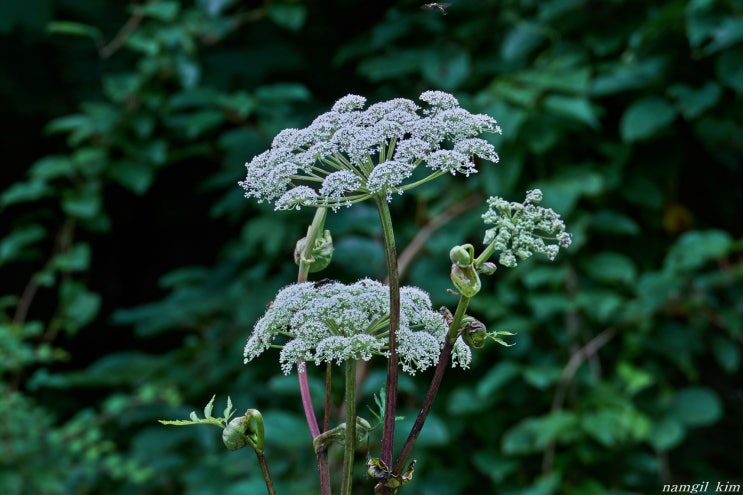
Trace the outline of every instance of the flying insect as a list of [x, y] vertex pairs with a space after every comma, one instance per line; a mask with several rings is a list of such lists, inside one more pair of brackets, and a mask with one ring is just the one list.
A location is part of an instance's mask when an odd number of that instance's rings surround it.
[[421, 6], [421, 9], [426, 10], [431, 10], [438, 9], [442, 14], [443, 15], [447, 15], [446, 9], [452, 4], [448, 3], [428, 3]]

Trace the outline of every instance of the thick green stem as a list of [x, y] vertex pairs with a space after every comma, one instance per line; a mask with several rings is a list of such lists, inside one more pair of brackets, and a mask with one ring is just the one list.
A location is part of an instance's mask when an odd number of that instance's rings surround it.
[[387, 264], [390, 301], [389, 334], [389, 352], [386, 387], [386, 403], [384, 417], [384, 423], [381, 447], [381, 459], [385, 465], [392, 466], [398, 378], [398, 361], [396, 337], [400, 318], [400, 288], [395, 241], [390, 210], [385, 197], [381, 195], [375, 198], [381, 223]]
[[322, 231], [327, 213], [327, 208], [321, 207], [316, 210], [311, 226], [308, 230], [304, 247], [300, 255], [298, 281], [299, 283], [306, 282], [312, 261], [312, 254], [318, 234]]
[[345, 371], [345, 399], [346, 403], [344, 448], [343, 467], [343, 474], [341, 491], [341, 495], [350, 495], [352, 490], [353, 480], [353, 472], [356, 443], [356, 368], [357, 362], [352, 359], [346, 360]]

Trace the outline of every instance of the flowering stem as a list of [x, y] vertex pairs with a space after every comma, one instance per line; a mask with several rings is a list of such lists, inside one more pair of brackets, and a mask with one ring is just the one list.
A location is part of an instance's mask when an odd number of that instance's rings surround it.
[[450, 357], [454, 343], [457, 339], [462, 320], [471, 298], [461, 296], [456, 311], [450, 326], [449, 333], [444, 343], [433, 377], [419, 413], [404, 444], [393, 470], [393, 474], [400, 475], [405, 468], [405, 465], [410, 455], [434, 402]]
[[[311, 225], [308, 231], [305, 244], [300, 256], [299, 262], [298, 283], [306, 282], [310, 268], [313, 250], [318, 234], [322, 231], [327, 213], [327, 208], [320, 207], [316, 211]], [[313, 439], [319, 436], [320, 432], [316, 416], [314, 412], [307, 374], [306, 365], [298, 363], [297, 367], [300, 392], [304, 411], [309, 430]], [[327, 450], [323, 447], [316, 452], [320, 481], [321, 495], [331, 495], [331, 490]]]
[[389, 351], [386, 388], [386, 399], [382, 440], [381, 447], [381, 459], [385, 465], [391, 466], [392, 462], [398, 379], [398, 359], [396, 339], [400, 316], [400, 295], [399, 278], [395, 243], [394, 234], [389, 206], [384, 195], [377, 195], [375, 198], [381, 223], [387, 264], [390, 304], [389, 333]]
[[345, 365], [345, 396], [346, 406], [344, 451], [343, 464], [343, 474], [341, 491], [341, 495], [350, 495], [353, 482], [353, 467], [356, 443], [356, 360], [348, 359]]

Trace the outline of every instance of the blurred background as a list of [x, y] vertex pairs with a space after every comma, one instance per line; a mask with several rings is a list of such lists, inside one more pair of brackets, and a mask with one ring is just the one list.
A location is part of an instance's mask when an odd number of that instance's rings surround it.
[[[0, 492], [9, 495], [96, 494], [261, 494], [265, 489], [252, 451], [226, 452], [216, 427], [162, 427], [156, 419], [185, 419], [216, 395], [215, 415], [230, 396], [237, 409], [260, 408], [266, 421], [267, 457], [280, 494], [318, 494], [316, 469], [294, 375], [281, 376], [276, 351], [245, 367], [241, 352], [255, 322], [278, 289], [297, 278], [291, 251], [311, 219], [312, 211], [280, 212], [243, 198], [244, 163], [267, 148], [280, 129], [304, 126], [347, 93], [366, 95], [371, 102], [437, 89], [453, 93], [467, 110], [496, 117], [504, 132], [491, 138], [502, 158], [499, 164], [482, 163], [476, 177], [443, 179], [393, 200], [404, 282], [430, 291], [435, 306], [457, 304], [448, 292], [448, 251], [454, 243], [482, 243], [484, 200], [491, 194], [522, 202], [526, 189], [541, 187], [546, 205], [562, 213], [575, 240], [554, 264], [537, 258], [490, 276], [469, 310], [492, 330], [516, 331], [514, 347], [489, 346], [477, 353], [470, 371], [450, 370], [413, 456], [419, 461], [406, 494], [644, 494], [661, 492], [663, 484], [741, 481], [743, 436], [743, 213], [743, 0], [453, 0], [444, 8], [421, 9], [423, 1], [183, 0], [28, 0], [0, 3], [0, 112], [2, 116], [0, 186]], [[328, 217], [337, 250], [332, 267], [318, 275], [343, 280], [384, 276], [383, 253], [373, 205], [361, 204]], [[411, 425], [430, 378], [426, 373], [401, 380], [399, 433]], [[363, 416], [384, 382], [383, 363], [374, 362], [363, 382], [359, 410]], [[312, 369], [311, 383], [319, 409], [324, 374]], [[357, 494], [372, 492], [360, 461]], [[378, 430], [371, 437], [368, 455], [378, 455]]]

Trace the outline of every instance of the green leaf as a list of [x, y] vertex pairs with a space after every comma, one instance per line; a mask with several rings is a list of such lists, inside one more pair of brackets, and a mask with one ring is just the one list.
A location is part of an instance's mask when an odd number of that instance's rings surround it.
[[502, 387], [509, 383], [515, 378], [521, 374], [521, 367], [517, 364], [511, 361], [505, 361], [498, 364], [493, 367], [481, 377], [477, 384], [476, 391], [477, 400], [481, 400], [494, 394]]
[[713, 81], [709, 81], [699, 89], [697, 89], [681, 84], [672, 85], [668, 90], [668, 94], [673, 98], [677, 100], [677, 108], [686, 119], [690, 120], [694, 119], [713, 106], [718, 102], [722, 94], [722, 90], [720, 86]]
[[499, 455], [491, 449], [477, 451], [472, 455], [472, 460], [476, 468], [482, 473], [488, 476], [493, 482], [498, 483], [502, 482], [510, 474], [518, 470], [520, 463], [518, 460], [510, 457]]
[[29, 247], [46, 236], [46, 232], [44, 228], [37, 224], [31, 224], [15, 229], [9, 234], [3, 237], [0, 243], [0, 266], [21, 257]]
[[585, 313], [597, 322], [609, 324], [621, 318], [621, 311], [626, 307], [627, 299], [617, 291], [598, 289], [596, 288], [590, 291], [582, 291], [577, 295], [576, 302], [578, 307], [583, 309]]
[[584, 97], [574, 97], [558, 95], [550, 95], [545, 98], [543, 104], [546, 109], [558, 116], [572, 119], [585, 124], [594, 129], [599, 128], [599, 121], [588, 99]]
[[43, 158], [35, 162], [30, 169], [31, 176], [42, 181], [54, 179], [61, 176], [68, 177], [72, 176], [74, 169], [73, 161], [67, 156], [63, 155], [51, 155]]
[[634, 366], [626, 362], [620, 362], [617, 367], [617, 375], [622, 381], [628, 394], [633, 395], [653, 385], [657, 381], [653, 374]]
[[179, 130], [184, 133], [187, 138], [195, 138], [199, 137], [208, 131], [222, 124], [225, 120], [225, 116], [223, 112], [215, 110], [204, 110], [168, 116], [163, 120], [171, 127]]
[[541, 44], [545, 41], [544, 31], [537, 25], [533, 23], [521, 22], [512, 29], [507, 32], [501, 44], [500, 51], [501, 56], [506, 62], [521, 61], [526, 57]]
[[579, 425], [577, 416], [573, 413], [564, 411], [557, 411], [544, 416], [528, 418], [523, 420], [504, 434], [502, 441], [503, 453], [517, 455], [538, 452], [552, 442], [569, 442], [575, 438]]
[[421, 71], [424, 78], [431, 84], [448, 91], [456, 89], [470, 77], [471, 71], [471, 62], [469, 54], [465, 51], [445, 51], [441, 52], [433, 51], [426, 52], [421, 67]]
[[234, 408], [230, 397], [228, 396], [227, 400], [227, 404], [225, 409], [223, 412], [223, 417], [227, 420], [229, 420], [232, 416], [236, 412]]
[[[216, 98], [216, 102], [219, 106], [223, 107], [228, 111], [237, 115], [242, 118], [246, 118], [252, 114], [257, 105], [256, 100], [254, 96], [244, 91], [239, 91], [231, 94], [222, 94]], [[237, 130], [239, 131], [246, 132], [243, 130]]]
[[425, 52], [421, 50], [409, 50], [401, 49], [392, 54], [365, 57], [362, 62], [360, 62], [357, 69], [359, 73], [373, 82], [378, 82], [384, 80], [399, 78], [417, 73], [420, 68], [425, 57]]
[[709, 230], [705, 231], [693, 231], [684, 233], [669, 250], [663, 265], [666, 269], [674, 271], [689, 271], [701, 268], [709, 262], [719, 260], [728, 255], [733, 245], [732, 239], [728, 233], [720, 230]]
[[212, 418], [212, 412], [216, 395], [213, 395], [211, 399], [205, 407], [204, 410], [204, 414], [205, 418]]
[[593, 255], [588, 258], [586, 267], [588, 272], [591, 276], [595, 280], [611, 284], [617, 284], [626, 285], [634, 283], [637, 276], [637, 269], [632, 259], [622, 254], [605, 251], [600, 253]]
[[51, 190], [44, 181], [34, 179], [28, 182], [20, 182], [14, 184], [4, 191], [0, 197], [0, 207], [4, 207], [16, 203], [35, 201], [50, 194]]
[[56, 269], [67, 272], [82, 271], [88, 269], [90, 265], [91, 255], [90, 245], [86, 243], [77, 243], [65, 252], [58, 255], [53, 258], [53, 264]]
[[623, 114], [620, 123], [620, 133], [623, 141], [628, 142], [642, 140], [651, 137], [672, 123], [676, 116], [676, 111], [674, 107], [665, 100], [659, 97], [645, 97], [633, 103]]
[[709, 388], [705, 387], [688, 387], [677, 392], [669, 413], [675, 419], [688, 426], [693, 427], [707, 426], [715, 423], [722, 417], [723, 411], [722, 403], [716, 393]]
[[619, 444], [626, 444], [646, 438], [649, 433], [651, 423], [646, 417], [630, 407], [604, 409], [584, 415], [581, 419], [581, 427], [592, 437], [600, 443], [607, 447], [612, 447]]
[[149, 188], [155, 177], [155, 169], [146, 163], [136, 161], [116, 160], [111, 163], [107, 170], [108, 176], [114, 181], [136, 194], [144, 194]]
[[657, 451], [667, 451], [677, 446], [683, 441], [685, 434], [685, 429], [681, 423], [672, 418], [665, 417], [653, 423], [649, 433], [648, 441]]
[[237, 0], [197, 0], [197, 5], [201, 6], [209, 15], [214, 16], [218, 16], [225, 10], [231, 6], [236, 3]]
[[724, 52], [718, 56], [715, 66], [717, 77], [725, 84], [739, 93], [743, 93], [743, 47], [738, 47]]
[[282, 3], [272, 2], [268, 4], [267, 12], [269, 19], [281, 27], [292, 30], [297, 30], [303, 26], [307, 17], [307, 10], [306, 6], [300, 3]]
[[180, 3], [176, 1], [168, 1], [163, 0], [159, 1], [149, 2], [143, 5], [136, 5], [131, 9], [135, 14], [153, 18], [165, 22], [171, 22], [176, 18], [180, 10]]
[[278, 409], [263, 413], [265, 424], [265, 438], [270, 439], [272, 445], [280, 446], [286, 448], [292, 449], [297, 448], [306, 448], [309, 436], [306, 422], [303, 417], [297, 414]]
[[284, 103], [288, 101], [309, 101], [312, 95], [308, 88], [304, 85], [299, 83], [277, 83], [269, 85], [261, 86], [255, 90], [255, 96], [263, 103]]
[[579, 199], [586, 196], [598, 196], [606, 187], [606, 177], [598, 172], [588, 169], [575, 168], [562, 174], [554, 176], [550, 181], [538, 181], [534, 185], [542, 190], [545, 199], [544, 205], [557, 211], [563, 216], [570, 215]]
[[101, 297], [99, 294], [89, 291], [85, 286], [78, 282], [69, 280], [62, 283], [59, 290], [60, 304], [63, 313], [65, 330], [70, 333], [74, 333], [78, 330], [92, 321], [97, 315], [101, 305]]
[[616, 235], [624, 235], [633, 236], [639, 234], [640, 228], [637, 222], [628, 216], [621, 213], [609, 210], [600, 210], [591, 217], [590, 223], [591, 229], [599, 232]]
[[447, 409], [450, 414], [457, 416], [469, 415], [489, 409], [494, 400], [494, 396], [480, 397], [475, 393], [472, 387], [464, 386], [459, 386], [451, 394], [447, 405]]
[[65, 21], [52, 21], [47, 24], [47, 31], [51, 33], [72, 35], [89, 37], [95, 40], [98, 40], [102, 38], [101, 33], [97, 27], [77, 22]]
[[104, 75], [102, 79], [103, 87], [106, 94], [115, 102], [123, 103], [129, 98], [135, 97], [145, 82], [145, 78], [143, 74], [126, 72], [127, 73], [121, 73]]
[[704, 54], [709, 55], [732, 46], [743, 40], [743, 17], [739, 16], [725, 16], [720, 18], [719, 22], [711, 32], [712, 38], [708, 44], [703, 49]]
[[102, 205], [102, 200], [98, 192], [88, 188], [87, 191], [80, 190], [68, 191], [63, 196], [62, 207], [66, 213], [72, 216], [84, 219], [92, 219], [100, 213]]
[[621, 92], [644, 88], [661, 79], [669, 62], [667, 55], [641, 60], [629, 59], [631, 62], [608, 65], [604, 72], [598, 74], [594, 79], [589, 93], [594, 97], [602, 97]]
[[523, 374], [525, 381], [534, 387], [540, 390], [544, 390], [553, 384], [556, 383], [560, 376], [562, 371], [559, 367], [547, 365], [541, 365], [537, 366], [530, 366], [525, 368]]
[[652, 313], [665, 303], [665, 302], [679, 291], [680, 281], [674, 276], [665, 272], [649, 272], [642, 275], [635, 286], [638, 301], [640, 302], [643, 313], [648, 314]]
[[713, 340], [712, 351], [718, 363], [727, 373], [736, 373], [740, 367], [741, 359], [741, 351], [739, 346], [735, 343], [729, 340], [717, 337]]
[[76, 170], [88, 177], [96, 177], [108, 166], [108, 156], [105, 149], [94, 147], [84, 147], [75, 151], [72, 156], [72, 160]]

